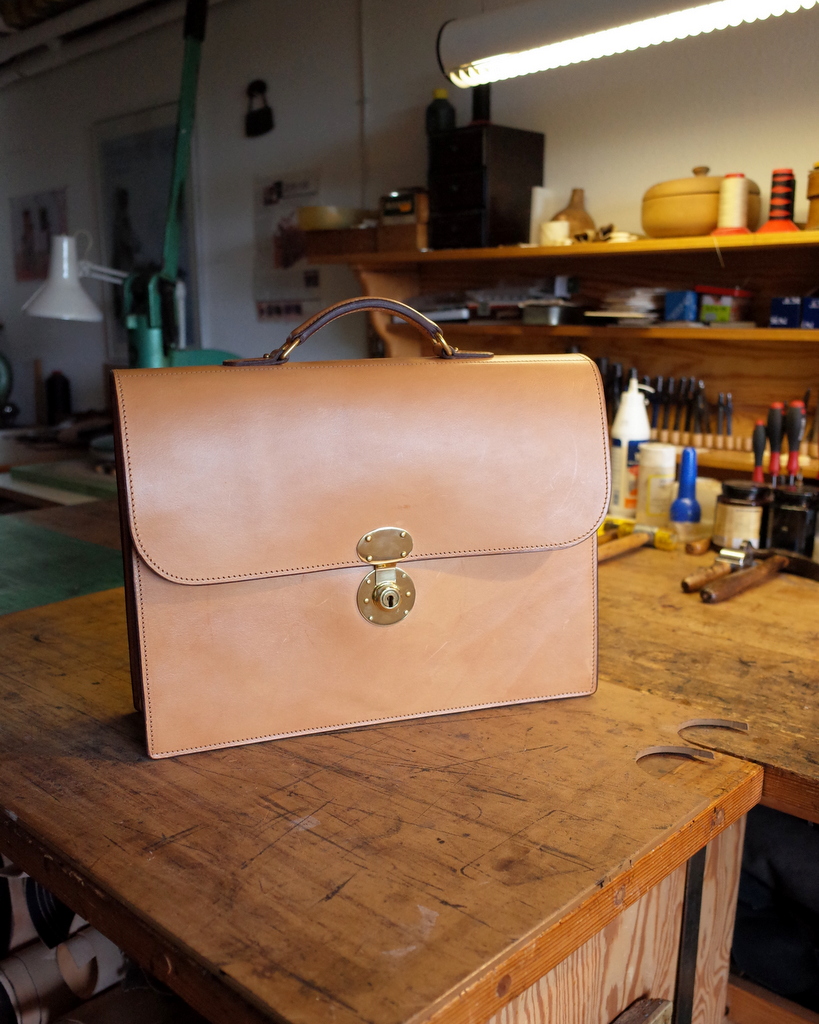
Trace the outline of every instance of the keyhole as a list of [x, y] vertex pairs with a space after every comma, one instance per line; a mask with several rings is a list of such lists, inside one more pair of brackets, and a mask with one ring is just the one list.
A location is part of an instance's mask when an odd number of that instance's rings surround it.
[[374, 595], [375, 599], [382, 608], [388, 611], [392, 611], [399, 605], [401, 598], [397, 588], [391, 585], [387, 586], [379, 587]]

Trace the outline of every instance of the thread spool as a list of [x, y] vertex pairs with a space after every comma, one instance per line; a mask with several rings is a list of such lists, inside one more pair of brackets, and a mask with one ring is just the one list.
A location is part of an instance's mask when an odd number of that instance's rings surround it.
[[769, 233], [792, 232], [800, 230], [793, 221], [795, 184], [795, 179], [792, 168], [781, 168], [773, 171], [772, 180], [769, 216], [768, 221], [759, 228], [757, 233]]
[[731, 173], [723, 177], [720, 187], [718, 214], [718, 225], [711, 235], [719, 236], [750, 233], [747, 225], [749, 190], [748, 180], [743, 173]]
[[815, 163], [808, 177], [807, 197], [809, 201], [809, 206], [808, 217], [805, 230], [819, 230], [819, 163]]

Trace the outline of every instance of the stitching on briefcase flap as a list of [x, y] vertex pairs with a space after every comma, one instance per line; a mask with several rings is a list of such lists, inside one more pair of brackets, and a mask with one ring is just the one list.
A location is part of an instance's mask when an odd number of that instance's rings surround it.
[[201, 752], [257, 742], [295, 737], [364, 726], [397, 722], [475, 710], [488, 709], [534, 703], [542, 701], [590, 695], [596, 692], [598, 681], [598, 606], [597, 543], [589, 537], [591, 581], [592, 591], [593, 625], [591, 643], [591, 686], [587, 689], [542, 695], [509, 702], [497, 702], [459, 706], [414, 713], [387, 719], [379, 718], [325, 725], [305, 730], [281, 733], [271, 733], [248, 737], [224, 740], [215, 745], [197, 746], [161, 751], [154, 750], [153, 718], [150, 694], [150, 675], [144, 629], [142, 582], [138, 559], [134, 560], [139, 593], [141, 649], [144, 676], [145, 716], [149, 750], [152, 756], [166, 757], [195, 752]]
[[[278, 569], [263, 570], [247, 574], [233, 574], [211, 577], [184, 577], [164, 568], [151, 557], [139, 532], [136, 512], [127, 417], [121, 377], [116, 373], [116, 382], [122, 421], [122, 434], [128, 471], [130, 521], [136, 545], [143, 560], [159, 574], [170, 581], [185, 584], [202, 584], [259, 579], [338, 568], [357, 566], [361, 563], [356, 559]], [[434, 552], [417, 551], [407, 558], [407, 563], [429, 559], [472, 555], [523, 552], [535, 552], [568, 547], [589, 537], [595, 532], [608, 507], [610, 492], [610, 474], [607, 461], [604, 457], [606, 476], [603, 506], [592, 530], [565, 541], [533, 546], [526, 545], [495, 548], [466, 549]], [[274, 373], [319, 369], [323, 371], [336, 370], [368, 369], [377, 367], [383, 362], [378, 360], [366, 360], [359, 362], [284, 364], [275, 368], [261, 368]], [[566, 358], [566, 362], [588, 366], [591, 370], [597, 394], [601, 426], [601, 438], [605, 450], [607, 424], [599, 377], [592, 362], [586, 356], [578, 359]], [[424, 362], [403, 362], [387, 360], [388, 366], [428, 367], [445, 365], [447, 360], [431, 360]], [[258, 372], [258, 367], [231, 367], [228, 372]], [[198, 370], [196, 375], [226, 372], [224, 368], [210, 370]], [[538, 359], [515, 359], [515, 364], [537, 364]], [[130, 369], [130, 376], [148, 376], [156, 371], [139, 372]], [[163, 376], [185, 376], [184, 373], [163, 370]]]

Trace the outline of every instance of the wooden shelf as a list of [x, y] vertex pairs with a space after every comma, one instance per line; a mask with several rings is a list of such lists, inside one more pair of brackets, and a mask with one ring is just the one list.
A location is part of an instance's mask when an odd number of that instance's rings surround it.
[[819, 231], [803, 231], [796, 233], [732, 236], [715, 239], [710, 236], [666, 239], [645, 239], [624, 243], [579, 243], [571, 246], [549, 247], [523, 245], [470, 249], [433, 250], [398, 252], [353, 253], [314, 258], [315, 263], [348, 264], [365, 270], [392, 269], [404, 265], [449, 262], [475, 262], [548, 259], [564, 261], [568, 259], [593, 257], [614, 259], [637, 255], [642, 256], [712, 254], [717, 255], [738, 250], [748, 252], [779, 250], [801, 250], [819, 247]]
[[[747, 288], [753, 295], [748, 320], [766, 324], [772, 297], [810, 294], [819, 282], [819, 231], [778, 234], [638, 240], [630, 243], [585, 243], [562, 247], [510, 246], [480, 249], [361, 253], [330, 257], [325, 262], [349, 265], [358, 276], [362, 294], [385, 296], [403, 301], [422, 294], [451, 293], [502, 286], [533, 287], [559, 274], [577, 278], [581, 299], [596, 305], [613, 292], [634, 287], [680, 290], [700, 285]], [[812, 407], [819, 385], [819, 330], [767, 328], [564, 325], [525, 325], [518, 321], [471, 321], [442, 324], [443, 334], [462, 350], [491, 350], [500, 354], [561, 353], [574, 343], [587, 356], [638, 368], [640, 375], [704, 379], [712, 406], [719, 392], [733, 394], [733, 429], [738, 442], [745, 445], [757, 419], [766, 417], [771, 401], [788, 401], [813, 388]], [[371, 315], [372, 325], [390, 356], [411, 357], [426, 351], [416, 332], [393, 323], [386, 312]], [[720, 474], [750, 474], [754, 464], [748, 452], [702, 451], [699, 463]], [[811, 458], [801, 467], [807, 477], [819, 473], [819, 461]]]
[[773, 342], [798, 342], [810, 344], [819, 344], [819, 330], [811, 330], [776, 328], [691, 328], [652, 327], [648, 328], [612, 326], [599, 327], [582, 324], [553, 326], [524, 324], [516, 321], [467, 321], [441, 324], [444, 335], [473, 334], [484, 334], [502, 337], [523, 337], [535, 333], [548, 337], [563, 337], [602, 340], [617, 340], [619, 334], [620, 338], [712, 341], [723, 340], [744, 342], [755, 341], [766, 343]]

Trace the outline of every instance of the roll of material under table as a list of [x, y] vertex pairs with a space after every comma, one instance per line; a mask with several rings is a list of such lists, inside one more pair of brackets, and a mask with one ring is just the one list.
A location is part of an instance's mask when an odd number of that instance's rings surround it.
[[0, 1024], [51, 1024], [83, 1001], [120, 982], [124, 972], [124, 956], [118, 948], [93, 928], [86, 927], [56, 948], [50, 949], [39, 939], [0, 962]]
[[37, 933], [28, 910], [25, 889], [26, 877], [24, 873], [4, 858], [0, 870], [0, 959], [37, 938]]

